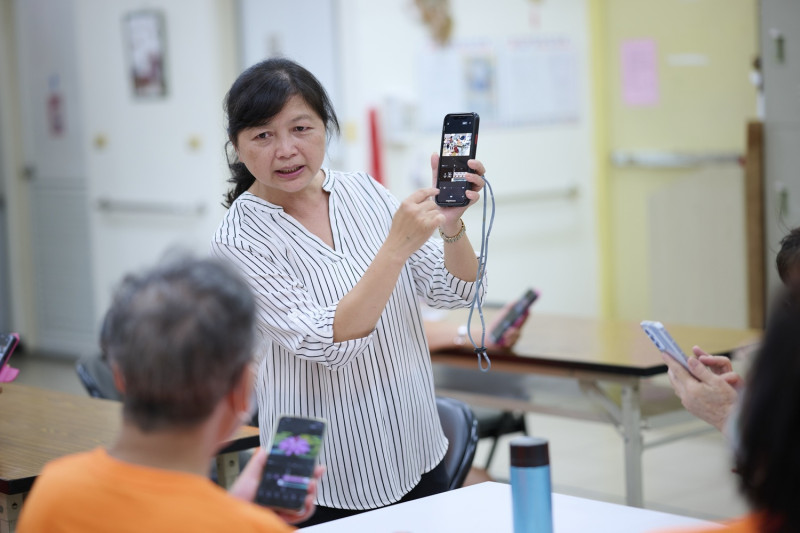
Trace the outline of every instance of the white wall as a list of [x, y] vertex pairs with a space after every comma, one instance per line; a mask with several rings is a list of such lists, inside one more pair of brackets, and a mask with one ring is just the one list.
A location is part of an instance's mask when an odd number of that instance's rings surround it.
[[[502, 301], [518, 297], [527, 285], [541, 289], [543, 295], [536, 308], [543, 311], [594, 316], [599, 310], [599, 297], [592, 153], [589, 60], [588, 8], [585, 0], [561, 0], [557, 2], [531, 2], [527, 0], [464, 0], [451, 4], [454, 23], [453, 40], [499, 40], [522, 37], [565, 37], [572, 41], [578, 53], [581, 119], [575, 124], [505, 128], [482, 125], [477, 157], [484, 161], [497, 198], [497, 213], [490, 243], [489, 274], [489, 300]], [[368, 107], [382, 108], [388, 98], [397, 95], [418, 105], [421, 99], [418, 66], [420, 54], [432, 44], [413, 2], [402, 0], [340, 0], [341, 93], [343, 97], [338, 112], [345, 127], [344, 166], [350, 169], [367, 169], [369, 164], [367, 115]], [[418, 131], [410, 144], [386, 148], [384, 169], [389, 187], [401, 198], [417, 187], [430, 183], [429, 155], [438, 149], [439, 133]], [[573, 200], [535, 200], [536, 193], [558, 190], [566, 186], [576, 186], [579, 195]], [[470, 240], [478, 246], [481, 221], [480, 206], [472, 207], [466, 218]]]
[[[243, 42], [230, 27], [240, 4], [225, 0], [157, 0], [144, 5], [137, 0], [79, 0], [76, 26], [85, 135], [81, 142], [87, 158], [95, 282], [94, 306], [98, 313], [104, 311], [110, 292], [122, 273], [149, 262], [171, 238], [148, 245], [147, 232], [162, 230], [162, 220], [110, 217], [95, 211], [98, 197], [114, 195], [123, 199], [148, 199], [154, 194], [169, 201], [205, 202], [209, 209], [201, 222], [179, 222], [170, 231], [186, 226], [184, 243], [191, 249], [201, 250], [221, 213], [217, 206], [226, 176], [222, 148], [222, 96], [239, 68], [233, 51]], [[563, 0], [552, 2], [463, 0], [453, 4], [454, 40], [487, 39], [497, 42], [516, 37], [565, 37], [577, 49], [580, 84], [580, 121], [570, 124], [505, 128], [483, 124], [478, 155], [485, 162], [497, 199], [497, 214], [490, 244], [490, 300], [500, 301], [518, 297], [527, 285], [539, 288], [543, 294], [537, 310], [592, 316], [598, 309], [598, 277], [592, 159], [587, 0]], [[420, 93], [419, 57], [432, 44], [413, 1], [330, 0], [335, 19], [334, 43], [317, 43], [313, 27], [298, 26], [310, 48], [328, 46], [338, 50], [336, 87], [332, 89], [343, 128], [339, 168], [368, 169], [367, 113], [370, 106], [383, 110], [388, 97], [399, 95], [418, 107], [425, 95]], [[126, 83], [120, 17], [125, 11], [158, 6], [166, 11], [171, 95], [164, 104], [131, 101]], [[388, 184], [400, 198], [429, 181], [428, 156], [438, 148], [439, 132], [412, 131], [409, 143], [387, 146], [384, 160]], [[12, 285], [20, 294], [13, 310], [13, 323], [35, 330], [25, 285], [30, 282], [30, 251], [24, 228], [11, 228]], [[18, 171], [13, 161], [3, 159], [9, 193], [25, 209], [28, 191], [24, 183], [8, 177]], [[579, 193], [574, 199], [534, 200], [535, 193], [573, 185]], [[481, 209], [473, 207], [466, 218], [470, 239], [478, 246]], [[5, 135], [4, 155], [18, 150], [13, 135]], [[3, 75], [3, 98], [8, 99], [8, 77]], [[199, 136], [199, 148], [188, 148], [188, 140]], [[103, 136], [108, 143], [101, 150], [94, 141]], [[14, 132], [16, 124], [4, 125], [4, 132]], [[1, 0], [8, 11], [9, 0]]]

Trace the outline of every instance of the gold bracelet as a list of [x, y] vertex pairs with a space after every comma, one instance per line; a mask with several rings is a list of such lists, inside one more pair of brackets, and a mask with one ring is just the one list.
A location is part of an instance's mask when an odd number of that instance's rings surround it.
[[448, 236], [443, 233], [439, 227], [439, 234], [445, 243], [452, 243], [456, 242], [462, 238], [465, 233], [465, 224], [462, 219], [460, 219], [461, 227], [458, 233], [452, 236]]

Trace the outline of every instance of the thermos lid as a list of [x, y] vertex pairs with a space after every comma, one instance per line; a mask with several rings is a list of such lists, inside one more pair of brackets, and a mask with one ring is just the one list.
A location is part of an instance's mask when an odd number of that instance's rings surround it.
[[521, 436], [513, 439], [510, 443], [510, 463], [512, 467], [530, 467], [545, 466], [549, 465], [549, 456], [548, 441], [542, 438], [527, 436]]

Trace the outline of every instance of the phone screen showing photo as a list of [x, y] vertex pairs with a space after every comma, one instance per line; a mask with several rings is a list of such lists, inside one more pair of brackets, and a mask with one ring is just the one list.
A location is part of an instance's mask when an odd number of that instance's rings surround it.
[[437, 186], [440, 190], [437, 200], [438, 205], [465, 205], [469, 202], [464, 194], [470, 184], [466, 180], [466, 174], [473, 171], [467, 166], [467, 160], [475, 158], [477, 141], [478, 123], [479, 119], [477, 114], [470, 113], [468, 114], [452, 114], [445, 117], [443, 125], [437, 181]]
[[302, 508], [321, 448], [326, 424], [323, 420], [298, 417], [289, 417], [285, 416], [280, 418], [276, 432], [256, 495], [256, 501], [263, 505], [276, 508], [296, 510]]

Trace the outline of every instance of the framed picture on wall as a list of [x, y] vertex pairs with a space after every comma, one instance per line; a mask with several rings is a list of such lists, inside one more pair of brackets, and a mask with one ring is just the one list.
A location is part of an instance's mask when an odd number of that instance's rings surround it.
[[161, 11], [153, 10], [141, 10], [126, 14], [123, 19], [123, 32], [128, 58], [128, 68], [134, 96], [145, 98], [157, 98], [167, 96], [165, 17]]

